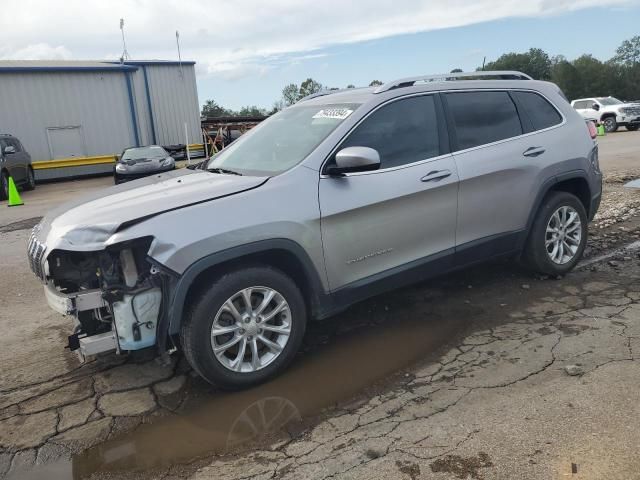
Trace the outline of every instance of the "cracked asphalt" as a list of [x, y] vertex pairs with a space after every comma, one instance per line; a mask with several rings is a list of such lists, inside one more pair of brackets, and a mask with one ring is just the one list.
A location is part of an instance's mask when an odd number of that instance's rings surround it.
[[[616, 144], [614, 173], [606, 187], [601, 213], [592, 225], [586, 265], [561, 279], [534, 276], [511, 263], [492, 263], [368, 300], [333, 319], [311, 325], [302, 351], [289, 371], [271, 382], [244, 392], [220, 392], [201, 381], [178, 354], [164, 366], [143, 353], [131, 356], [103, 355], [82, 366], [64, 347], [70, 321], [47, 308], [38, 281], [29, 273], [24, 251], [28, 230], [45, 206], [84, 188], [95, 188], [110, 179], [47, 185], [24, 195], [38, 195], [32, 208], [0, 218], [0, 325], [3, 331], [0, 341], [0, 477], [11, 479], [149, 478], [176, 479], [515, 479], [565, 478], [578, 479], [640, 479], [640, 361], [640, 248], [619, 249], [640, 239], [640, 192], [624, 191], [616, 181], [634, 174], [619, 168], [632, 164], [626, 156], [637, 150]], [[607, 174], [607, 144], [603, 142], [600, 158]], [[640, 136], [620, 135], [622, 139], [639, 143]]]

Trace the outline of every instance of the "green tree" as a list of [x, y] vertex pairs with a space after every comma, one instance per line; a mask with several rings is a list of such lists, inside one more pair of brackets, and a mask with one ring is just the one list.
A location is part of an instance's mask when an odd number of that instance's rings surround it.
[[451, 69], [450, 73], [462, 73], [463, 71], [463, 70], [459, 68], [456, 68], [452, 70]]
[[369, 85], [370, 87], [383, 85], [383, 81], [382, 83], [381, 81], [376, 79], [376, 80], [371, 81]]
[[558, 85], [565, 94], [568, 99], [572, 99], [579, 98], [584, 95], [584, 85], [583, 80], [578, 71], [573, 64], [569, 62], [563, 57], [556, 57], [554, 61], [552, 68], [551, 80]]
[[216, 117], [229, 116], [233, 115], [233, 112], [219, 105], [213, 100], [207, 100], [203, 106], [201, 112], [201, 116], [206, 117]]
[[356, 85], [350, 84], [345, 88], [350, 89], [352, 89], [356, 87], [354, 86]]
[[[504, 54], [496, 60], [485, 65], [485, 70], [513, 70], [520, 71], [529, 75], [534, 79], [543, 80], [549, 80], [551, 77], [551, 60], [546, 52], [538, 48], [531, 48], [528, 52], [522, 53], [517, 53], [513, 52]], [[481, 70], [480, 66], [477, 70]]]
[[304, 82], [301, 83], [299, 90], [298, 99], [300, 99], [312, 94], [316, 93], [322, 90], [323, 87], [322, 84], [316, 81], [311, 78], [307, 78]]
[[640, 62], [640, 36], [635, 36], [630, 39], [623, 41], [616, 51], [616, 54], [612, 60], [617, 63], [629, 66], [634, 66]]
[[615, 94], [611, 90], [612, 85], [611, 70], [610, 65], [606, 64], [595, 58], [590, 54], [586, 54], [575, 59], [572, 63], [582, 83], [582, 87], [580, 92], [576, 97], [578, 98], [588, 96], [606, 96]]
[[250, 106], [247, 106], [243, 107], [237, 112], [237, 116], [264, 116], [268, 114], [265, 110], [258, 107], [254, 105]]
[[284, 87], [282, 91], [282, 100], [285, 107], [294, 104], [299, 98], [299, 89], [297, 85], [292, 83]]

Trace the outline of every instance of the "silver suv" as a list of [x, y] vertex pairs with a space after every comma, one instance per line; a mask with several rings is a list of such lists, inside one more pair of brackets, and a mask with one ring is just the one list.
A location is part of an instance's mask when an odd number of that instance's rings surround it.
[[570, 272], [582, 255], [587, 237], [587, 224], [599, 209], [601, 182], [595, 136], [554, 84], [532, 80], [519, 72], [484, 72], [400, 79], [377, 87], [315, 94], [269, 118], [197, 169], [183, 169], [117, 186], [51, 212], [34, 228], [29, 245], [31, 267], [44, 284], [49, 304], [57, 311], [76, 316], [76, 328], [68, 343], [82, 357], [110, 350], [129, 351], [154, 346], [162, 356], [180, 347], [195, 370], [208, 381], [229, 388], [245, 387], [269, 378], [286, 367], [299, 349], [308, 320], [326, 318], [367, 297], [491, 258], [513, 255], [538, 272], [554, 275]]

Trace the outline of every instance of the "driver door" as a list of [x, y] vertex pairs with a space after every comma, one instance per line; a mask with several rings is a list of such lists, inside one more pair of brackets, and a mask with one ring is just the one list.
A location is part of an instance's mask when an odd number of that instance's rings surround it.
[[436, 95], [424, 95], [399, 99], [383, 105], [368, 116], [351, 132], [337, 150], [352, 146], [361, 146], [377, 149], [382, 163], [377, 171], [348, 173], [341, 177], [321, 176], [319, 190], [322, 235], [326, 267], [330, 288], [334, 291], [348, 285], [368, 284], [374, 280], [404, 277], [408, 283], [416, 280], [417, 270], [425, 266], [429, 269], [429, 260], [439, 259], [438, 268], [445, 268], [455, 245], [458, 177], [455, 161], [448, 151], [439, 100]]

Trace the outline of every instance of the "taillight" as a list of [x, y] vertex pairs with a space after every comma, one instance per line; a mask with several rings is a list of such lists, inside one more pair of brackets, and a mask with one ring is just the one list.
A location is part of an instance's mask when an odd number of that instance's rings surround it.
[[596, 139], [597, 135], [597, 129], [594, 121], [588, 121], [586, 122], [590, 136], [592, 139]]

